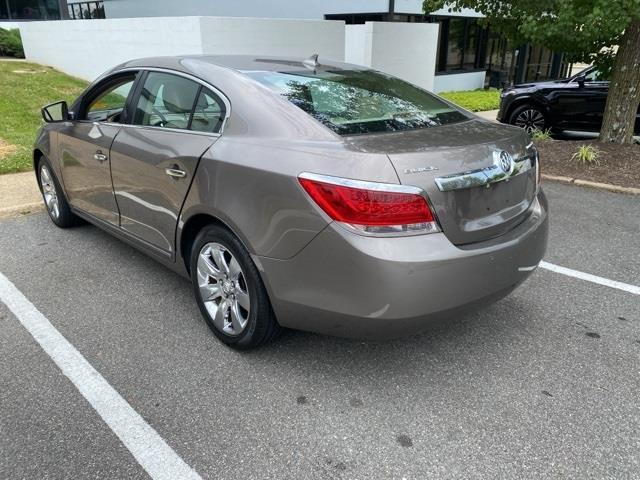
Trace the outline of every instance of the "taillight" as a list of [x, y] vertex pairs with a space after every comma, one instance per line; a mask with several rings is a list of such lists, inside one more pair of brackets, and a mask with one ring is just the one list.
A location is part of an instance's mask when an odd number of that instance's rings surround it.
[[299, 176], [299, 183], [320, 208], [332, 219], [362, 233], [375, 234], [413, 234], [438, 232], [439, 228], [423, 191], [415, 187], [352, 180], [314, 174], [304, 173]]

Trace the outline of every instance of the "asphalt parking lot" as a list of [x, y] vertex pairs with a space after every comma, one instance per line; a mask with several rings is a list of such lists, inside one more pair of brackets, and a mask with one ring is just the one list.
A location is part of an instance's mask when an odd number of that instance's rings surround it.
[[[541, 269], [509, 297], [484, 310], [434, 325], [424, 335], [382, 343], [366, 343], [290, 331], [272, 345], [254, 352], [238, 353], [215, 341], [199, 314], [188, 282], [123, 243], [88, 225], [65, 231], [56, 229], [43, 213], [0, 222], [0, 270], [199, 477], [215, 479], [273, 479], [578, 478], [640, 478], [640, 295]], [[135, 457], [5, 305], [0, 301], [0, 479], [150, 478]], [[640, 285], [640, 198], [548, 183], [552, 223], [547, 262], [636, 286]]]

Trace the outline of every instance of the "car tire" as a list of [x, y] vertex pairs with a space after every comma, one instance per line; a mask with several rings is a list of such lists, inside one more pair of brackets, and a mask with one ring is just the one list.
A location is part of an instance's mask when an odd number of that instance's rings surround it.
[[197, 234], [192, 246], [190, 256], [190, 273], [197, 304], [206, 322], [217, 338], [230, 347], [241, 350], [253, 349], [271, 341], [279, 335], [282, 329], [276, 319], [266, 290], [259, 273], [248, 252], [239, 240], [226, 228], [214, 224], [205, 227]]
[[549, 126], [548, 118], [544, 111], [535, 105], [525, 104], [514, 109], [509, 118], [509, 123], [524, 129], [530, 133], [534, 130], [546, 131]]
[[79, 218], [71, 211], [65, 195], [57, 178], [48, 160], [44, 156], [40, 158], [37, 167], [37, 175], [38, 183], [48, 215], [54, 224], [61, 228], [68, 228], [79, 224]]

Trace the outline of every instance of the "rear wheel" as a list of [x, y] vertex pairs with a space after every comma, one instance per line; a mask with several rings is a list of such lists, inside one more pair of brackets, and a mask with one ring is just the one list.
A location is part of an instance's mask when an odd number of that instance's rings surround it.
[[522, 128], [526, 130], [530, 133], [536, 130], [543, 131], [547, 129], [548, 123], [545, 113], [538, 107], [531, 105], [522, 105], [514, 110], [510, 116], [509, 123]]
[[236, 349], [249, 349], [257, 347], [274, 339], [281, 331], [271, 307], [268, 295], [257, 270], [249, 254], [239, 240], [229, 231], [219, 225], [211, 225], [202, 229], [195, 239], [191, 252], [190, 265], [191, 275], [194, 291], [199, 308], [209, 327], [218, 338], [226, 344]]
[[43, 156], [38, 163], [38, 178], [45, 206], [50, 218], [54, 224], [61, 228], [67, 228], [78, 224], [78, 217], [72, 213], [69, 206], [63, 191], [51, 167], [46, 159]]

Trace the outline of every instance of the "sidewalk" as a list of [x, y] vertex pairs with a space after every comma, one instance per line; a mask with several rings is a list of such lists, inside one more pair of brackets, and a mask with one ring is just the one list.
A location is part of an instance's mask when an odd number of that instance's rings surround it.
[[43, 201], [38, 188], [34, 172], [26, 172], [22, 173], [0, 175], [0, 218], [7, 218], [44, 210]]
[[477, 115], [485, 119], [490, 120], [496, 122], [496, 118], [498, 111], [499, 110], [488, 110], [490, 111], [473, 112]]

